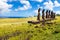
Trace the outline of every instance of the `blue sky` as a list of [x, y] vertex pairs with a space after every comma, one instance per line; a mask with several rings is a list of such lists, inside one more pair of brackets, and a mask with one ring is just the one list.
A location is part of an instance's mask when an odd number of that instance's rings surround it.
[[0, 17], [26, 17], [33, 16], [37, 15], [37, 12], [38, 8], [41, 8], [41, 12], [44, 8], [46, 11], [47, 9], [52, 10], [57, 13], [60, 14], [60, 0], [0, 0]]

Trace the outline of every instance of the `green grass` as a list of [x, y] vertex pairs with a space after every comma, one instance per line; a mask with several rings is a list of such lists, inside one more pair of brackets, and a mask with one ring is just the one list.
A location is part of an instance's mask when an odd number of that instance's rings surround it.
[[[53, 22], [54, 24], [45, 24], [45, 26], [42, 26], [41, 24], [36, 24], [35, 26], [34, 24], [29, 24], [29, 23], [26, 23], [28, 20], [35, 20], [36, 21], [36, 18], [35, 17], [34, 18], [6, 18], [6, 19], [0, 19], [0, 37], [3, 37], [7, 35], [11, 35], [11, 37], [7, 38], [8, 40], [60, 40], [60, 19], [59, 18], [60, 18], [60, 16], [56, 17], [56, 20], [50, 21]], [[19, 35], [17, 35], [15, 34], [15, 36], [13, 36], [14, 35], [13, 33], [16, 33], [17, 31], [20, 32]], [[17, 22], [18, 24], [13, 24]], [[21, 22], [24, 22], [24, 23], [21, 23]], [[12, 23], [11, 25], [10, 23]], [[6, 24], [6, 25], [3, 25]], [[38, 27], [36, 28], [36, 27]], [[19, 23], [18, 22], [19, 22]], [[9, 24], [8, 24], [9, 23]], [[10, 24], [10, 25], [9, 24]], [[13, 35], [12, 34], [13, 34]], [[7, 37], [8, 37], [8, 36]]]

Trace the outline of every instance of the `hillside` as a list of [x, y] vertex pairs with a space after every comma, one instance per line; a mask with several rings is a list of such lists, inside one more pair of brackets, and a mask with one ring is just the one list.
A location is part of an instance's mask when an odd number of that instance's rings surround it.
[[[8, 40], [60, 40], [60, 18], [59, 20], [60, 16], [57, 16], [56, 19], [51, 21], [51, 22], [54, 22], [51, 24], [45, 24], [45, 26], [42, 26], [41, 22], [40, 24], [31, 24], [27, 23], [28, 20], [32, 20], [36, 21], [36, 17], [31, 18], [33, 17], [29, 18], [0, 18], [0, 40], [5, 40], [3, 39]], [[49, 22], [50, 22], [50, 21], [49, 21]]]

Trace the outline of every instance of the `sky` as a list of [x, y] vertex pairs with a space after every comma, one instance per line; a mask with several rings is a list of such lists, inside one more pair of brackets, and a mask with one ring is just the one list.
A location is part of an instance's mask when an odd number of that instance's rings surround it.
[[48, 10], [46, 9], [50, 10], [54, 10], [53, 11], [57, 13], [55, 14], [60, 14], [60, 0], [0, 0], [0, 17], [28, 17], [32, 16], [30, 17], [36, 16], [38, 12], [37, 13], [38, 8], [41, 8], [41, 12], [43, 9]]

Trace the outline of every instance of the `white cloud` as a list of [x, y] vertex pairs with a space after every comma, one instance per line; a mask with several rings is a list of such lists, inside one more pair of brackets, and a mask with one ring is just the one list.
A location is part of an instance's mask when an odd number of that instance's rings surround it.
[[31, 0], [31, 1], [42, 2], [44, 0]]
[[14, 9], [17, 11], [18, 10], [27, 10], [31, 8], [32, 8], [32, 7], [29, 2], [30, 1], [27, 1], [23, 0], [25, 1], [20, 0], [20, 3], [25, 5], [22, 6], [24, 7], [20, 7], [19, 5], [18, 9]]
[[17, 9], [13, 10], [17, 12], [19, 10]]
[[39, 10], [34, 10], [34, 14], [35, 12], [37, 15], [38, 11]]
[[60, 2], [59, 4], [57, 0], [55, 1], [54, 2], [55, 7], [59, 7], [60, 6]]
[[54, 3], [50, 0], [48, 2], [44, 2], [44, 6], [45, 4], [44, 8], [47, 9], [53, 10], [54, 7], [59, 7], [60, 5], [60, 3], [58, 3], [58, 0], [55, 0]]
[[45, 2], [44, 5], [45, 5], [45, 9], [48, 9], [53, 10], [53, 6], [54, 8], [53, 3], [52, 1], [48, 1], [50, 2]]
[[56, 11], [56, 14], [60, 14], [60, 11]]
[[30, 8], [32, 8], [29, 2], [30, 1], [20, 1], [21, 4], [26, 4], [24, 6], [19, 8], [21, 10], [26, 10]]
[[7, 0], [0, 0], [0, 11], [1, 13], [6, 12], [12, 11], [8, 8], [10, 8], [13, 6], [11, 4], [7, 4]]
[[0, 1], [6, 2], [9, 0], [2, 0]]
[[7, 0], [10, 2], [15, 1], [19, 1], [17, 0]]
[[43, 7], [39, 5], [37, 5], [39, 9], [40, 8], [43, 9]]

